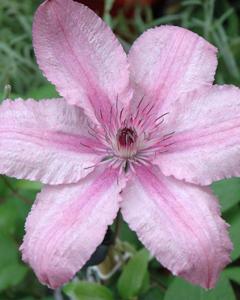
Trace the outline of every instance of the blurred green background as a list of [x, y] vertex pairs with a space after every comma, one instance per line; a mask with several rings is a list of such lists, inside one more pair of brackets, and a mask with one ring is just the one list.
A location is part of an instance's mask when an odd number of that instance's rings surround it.
[[[37, 193], [41, 188], [40, 184], [17, 180], [1, 176], [0, 181], [0, 300], [32, 300], [36, 299], [49, 300], [75, 299], [80, 300], [200, 300], [229, 300], [240, 299], [240, 178], [235, 178], [214, 183], [212, 188], [220, 200], [223, 216], [227, 222], [231, 224], [230, 233], [234, 246], [232, 254], [232, 263], [224, 270], [216, 288], [208, 292], [187, 283], [183, 279], [175, 278], [144, 250], [135, 235], [119, 217], [118, 225], [112, 227], [114, 239], [119, 235], [115, 247], [107, 239], [92, 260], [106, 257], [99, 267], [85, 268], [76, 277], [73, 282], [54, 292], [39, 284], [32, 271], [25, 265], [21, 261], [18, 249], [23, 236], [25, 219]], [[82, 1], [88, 5], [104, 18], [117, 34], [126, 51], [130, 48], [131, 44], [142, 32], [151, 27], [163, 24], [174, 24], [188, 28], [198, 33], [218, 47], [219, 51], [219, 65], [216, 77], [216, 83], [231, 83], [240, 86], [240, 1], [214, 0], [157, 1], [151, 0], [134, 1], [128, 0], [115, 0], [95, 1]], [[12, 99], [17, 97], [38, 99], [55, 97], [57, 94], [54, 87], [49, 84], [42, 76], [36, 64], [32, 47], [31, 34], [32, 19], [35, 9], [42, 2], [37, 0], [0, 0], [0, 99], [3, 100], [10, 92], [8, 85], [12, 86], [11, 95]], [[114, 260], [114, 257], [118, 257], [118, 266]], [[109, 275], [115, 266], [116, 271]]]

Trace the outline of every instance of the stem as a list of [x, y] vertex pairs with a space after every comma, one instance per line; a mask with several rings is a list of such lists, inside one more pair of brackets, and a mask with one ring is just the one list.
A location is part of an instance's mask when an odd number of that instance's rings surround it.
[[116, 244], [116, 242], [119, 236], [122, 222], [122, 220], [121, 216], [120, 211], [119, 211], [115, 220], [115, 224], [114, 237], [114, 244]]
[[163, 283], [158, 279], [160, 278], [158, 278], [153, 274], [149, 275], [151, 276], [151, 280], [164, 292], [168, 289], [167, 288], [164, 283]]
[[54, 299], [57, 300], [63, 300], [63, 297], [61, 293], [61, 289], [59, 288], [55, 290], [54, 293]]
[[105, 0], [104, 7], [104, 13], [103, 18], [106, 23], [111, 27], [112, 27], [112, 18], [110, 13], [115, 1], [116, 0]]
[[3, 93], [3, 100], [10, 98], [11, 90], [12, 90], [11, 85], [7, 84], [8, 85], [5, 85]]

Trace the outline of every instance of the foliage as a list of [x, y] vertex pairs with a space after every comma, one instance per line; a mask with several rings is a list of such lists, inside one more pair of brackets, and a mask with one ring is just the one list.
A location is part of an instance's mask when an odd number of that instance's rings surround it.
[[144, 289], [148, 289], [149, 281], [149, 274], [147, 269], [148, 265], [148, 260], [149, 256], [148, 252], [144, 249], [142, 249], [131, 258], [128, 263], [123, 270], [121, 276], [120, 276], [118, 281], [118, 285], [117, 285], [119, 293], [123, 299], [130, 299], [137, 296], [144, 287]]
[[223, 299], [234, 300], [235, 296], [232, 288], [227, 278], [223, 275], [222, 275], [215, 289], [209, 291], [205, 291], [201, 289], [183, 281], [182, 279], [178, 278], [174, 279], [174, 281], [166, 293], [164, 300], [193, 300], [191, 299], [198, 300], [218, 300]]
[[[21, 243], [24, 231], [24, 222], [34, 199], [41, 186], [37, 183], [32, 183], [25, 181], [19, 181], [0, 176], [0, 299], [33, 300], [37, 299], [46, 300], [60, 299], [103, 300], [176, 300], [212, 300], [239, 299], [240, 275], [240, 178], [235, 178], [215, 183], [212, 187], [215, 194], [219, 197], [224, 217], [231, 226], [230, 233], [234, 246], [232, 254], [233, 263], [224, 271], [217, 287], [209, 292], [189, 284], [179, 278], [175, 278], [143, 249], [135, 234], [131, 232], [124, 222], [121, 228], [120, 239], [126, 243], [120, 242], [115, 250], [121, 259], [124, 253], [129, 255], [117, 272], [107, 280], [101, 281], [99, 277], [89, 278], [85, 269], [70, 283], [61, 290], [54, 292], [39, 284], [31, 270], [21, 261], [18, 249]], [[219, 48], [220, 63], [216, 79], [218, 83], [231, 82], [240, 85], [240, 55], [239, 48], [240, 44], [239, 3], [232, 7], [229, 0], [219, 0], [216, 5], [215, 0], [191, 0], [179, 1], [180, 5], [164, 7], [164, 14], [158, 15], [149, 6], [143, 7], [136, 5], [133, 18], [128, 18], [121, 10], [113, 18], [111, 11], [112, 0], [106, 0], [104, 18], [117, 33], [126, 50], [128, 50], [133, 41], [146, 29], [163, 24], [173, 24], [183, 26], [199, 33]], [[41, 1], [31, 0], [0, 0], [0, 89], [2, 96], [5, 84], [11, 84], [13, 88], [13, 97], [31, 97], [37, 99], [55, 97], [57, 94], [53, 86], [47, 83], [38, 70], [33, 53], [31, 35], [31, 27], [33, 12]]]
[[81, 281], [83, 282], [78, 282], [70, 283], [64, 287], [64, 293], [70, 297], [70, 299], [75, 300], [114, 300], [113, 295], [109, 289], [102, 285], [96, 283], [92, 283]]
[[44, 83], [44, 81], [33, 58], [31, 31], [33, 13], [37, 6], [42, 1], [34, 1], [30, 0], [18, 1], [1, 0], [0, 7], [0, 70], [1, 68], [0, 77], [0, 89], [3, 90], [5, 84], [11, 84], [14, 88], [14, 92], [21, 94], [30, 87], [39, 86]]

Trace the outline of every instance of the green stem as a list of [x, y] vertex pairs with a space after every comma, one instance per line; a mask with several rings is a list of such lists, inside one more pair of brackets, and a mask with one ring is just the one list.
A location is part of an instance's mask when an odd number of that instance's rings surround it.
[[115, 220], [115, 224], [114, 237], [114, 244], [116, 244], [116, 242], [119, 236], [121, 227], [122, 220], [121, 216], [120, 211], [119, 211]]

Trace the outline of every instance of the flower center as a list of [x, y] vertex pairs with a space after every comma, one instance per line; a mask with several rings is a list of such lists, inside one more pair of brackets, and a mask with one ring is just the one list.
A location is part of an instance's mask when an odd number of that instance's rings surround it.
[[133, 145], [136, 141], [137, 139], [137, 135], [135, 130], [131, 128], [123, 127], [125, 128], [119, 129], [117, 136], [118, 140], [120, 146], [124, 147], [128, 147]]
[[168, 141], [173, 137], [174, 132], [166, 132], [166, 128], [162, 125], [169, 112], [157, 115], [154, 109], [154, 104], [149, 103], [143, 105], [143, 97], [137, 107], [136, 111], [131, 113], [127, 110], [125, 113], [123, 107], [120, 111], [117, 100], [116, 107], [112, 106], [108, 115], [104, 115], [100, 109], [101, 126], [93, 125], [89, 124], [89, 133], [98, 141], [98, 145], [95, 149], [83, 144], [82, 145], [91, 149], [91, 150], [98, 151], [102, 158], [99, 164], [107, 162], [112, 168], [118, 168], [126, 173], [130, 170], [134, 170], [136, 164], [144, 164], [142, 165], [152, 164], [152, 162], [158, 154], [168, 151], [173, 143]]

